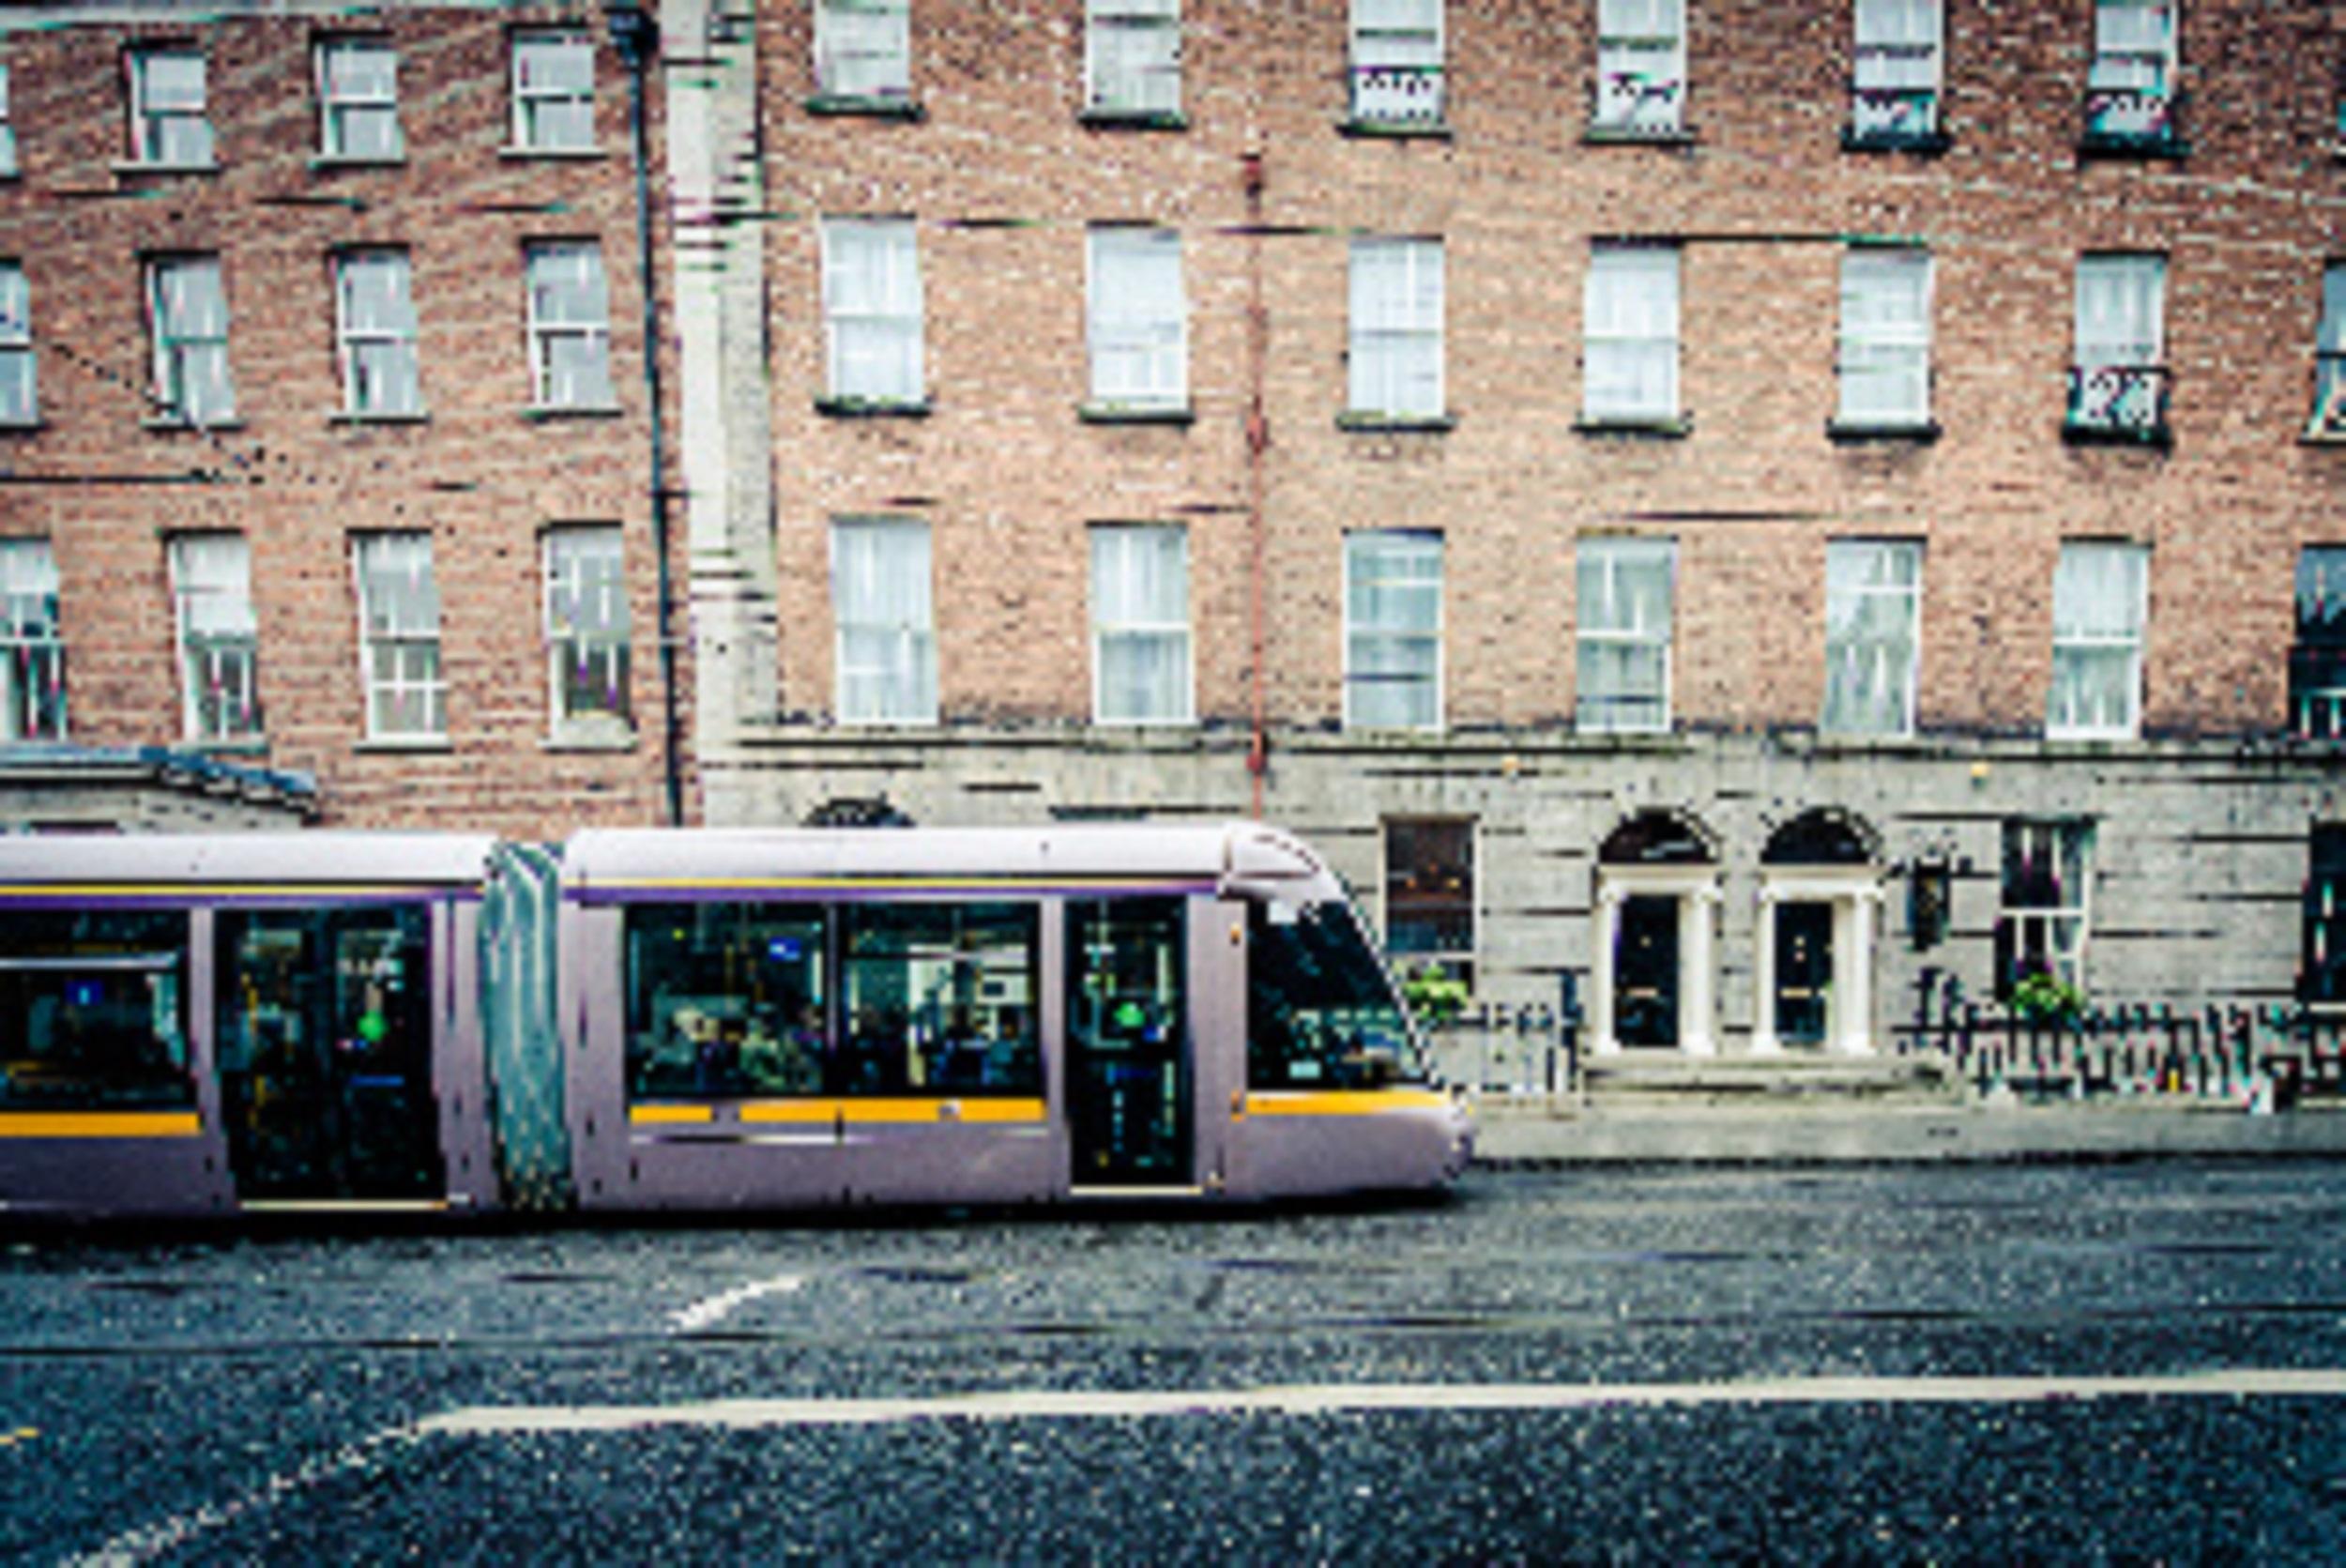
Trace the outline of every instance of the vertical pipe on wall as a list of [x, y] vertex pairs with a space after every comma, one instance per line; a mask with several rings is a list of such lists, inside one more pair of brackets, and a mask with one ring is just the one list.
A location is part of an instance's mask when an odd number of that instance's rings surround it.
[[1264, 183], [1263, 152], [1253, 146], [1242, 158], [1249, 245], [1248, 361], [1249, 403], [1245, 433], [1248, 484], [1251, 699], [1252, 735], [1247, 765], [1251, 778], [1251, 811], [1256, 820], [1263, 817], [1267, 759], [1266, 702], [1266, 615], [1265, 462], [1269, 437], [1266, 404], [1268, 320], [1264, 297], [1262, 206]]

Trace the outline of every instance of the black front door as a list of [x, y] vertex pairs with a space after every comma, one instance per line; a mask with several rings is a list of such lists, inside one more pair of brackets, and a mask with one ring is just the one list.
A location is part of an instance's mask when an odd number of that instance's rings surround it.
[[1678, 1043], [1679, 927], [1680, 899], [1665, 895], [1631, 895], [1622, 901], [1615, 959], [1615, 1027], [1617, 1039], [1624, 1045], [1675, 1047]]
[[1074, 1186], [1184, 1186], [1191, 1180], [1190, 1080], [1185, 984], [1185, 902], [1179, 898], [1132, 898], [1074, 902], [1068, 908], [1066, 972], [1067, 1090]]
[[1832, 962], [1833, 910], [1830, 903], [1805, 901], [1781, 903], [1775, 908], [1775, 1024], [1776, 1038], [1784, 1043], [1810, 1045], [1823, 1044], [1827, 1034]]
[[394, 1199], [441, 1196], [444, 1184], [433, 1089], [429, 968], [430, 910], [420, 904], [386, 906], [282, 911], [222, 911], [218, 918], [218, 1050], [231, 1158], [241, 1197], [270, 1199]]

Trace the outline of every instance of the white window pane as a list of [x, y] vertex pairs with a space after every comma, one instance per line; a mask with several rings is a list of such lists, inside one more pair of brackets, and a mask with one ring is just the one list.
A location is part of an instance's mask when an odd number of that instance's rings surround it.
[[516, 83], [526, 93], [592, 93], [594, 58], [592, 43], [581, 37], [518, 38], [515, 45]]
[[202, 54], [179, 53], [148, 53], [137, 57], [142, 111], [202, 113], [206, 106], [206, 68]]
[[30, 342], [30, 309], [29, 285], [22, 266], [13, 263], [0, 264], [0, 343], [19, 344]]
[[382, 414], [415, 414], [422, 412], [416, 346], [410, 342], [368, 342], [352, 344], [352, 403], [356, 412]]
[[37, 373], [34, 356], [24, 349], [0, 350], [0, 423], [29, 423], [38, 417]]
[[2079, 363], [2086, 365], [2155, 366], [2163, 358], [2163, 304], [2164, 259], [2154, 255], [2086, 256], [2078, 264], [2076, 338]]
[[372, 107], [337, 107], [329, 112], [333, 136], [329, 150], [336, 156], [356, 159], [395, 160], [404, 154], [404, 143], [395, 109]]
[[2323, 353], [2346, 353], [2346, 265], [2333, 264], [2325, 267], [2323, 282], [2323, 298], [2317, 346]]
[[610, 378], [607, 342], [601, 334], [561, 334], [547, 339], [547, 404], [559, 407], [607, 407], [617, 401]]
[[190, 259], [163, 264], [159, 269], [159, 298], [164, 332], [173, 339], [218, 339], [227, 335], [227, 316], [219, 264], [215, 259]]
[[328, 45], [324, 52], [324, 86], [329, 99], [386, 101], [396, 99], [396, 50], [386, 44], [348, 40]]
[[408, 292], [408, 265], [406, 257], [393, 252], [346, 256], [342, 263], [345, 328], [357, 332], [413, 334], [417, 327]]
[[590, 100], [551, 99], [531, 101], [524, 107], [525, 145], [541, 149], [583, 149], [594, 145], [594, 109]]
[[2138, 637], [2140, 632], [2148, 553], [2138, 545], [2064, 544], [2059, 556], [2054, 584], [2054, 625], [2056, 637]]

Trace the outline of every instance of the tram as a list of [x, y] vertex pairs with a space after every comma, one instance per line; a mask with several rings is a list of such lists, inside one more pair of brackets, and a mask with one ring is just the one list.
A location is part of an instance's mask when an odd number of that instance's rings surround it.
[[586, 831], [558, 845], [513, 845], [478, 834], [335, 833], [0, 840], [0, 1219], [208, 1216], [297, 1212], [776, 1212], [852, 1207], [1152, 1200], [1206, 1204], [1444, 1187], [1470, 1157], [1472, 1130], [1462, 1104], [1425, 1076], [1422, 1047], [1340, 882], [1300, 840], [1258, 824], [1150, 826], [1025, 829]]

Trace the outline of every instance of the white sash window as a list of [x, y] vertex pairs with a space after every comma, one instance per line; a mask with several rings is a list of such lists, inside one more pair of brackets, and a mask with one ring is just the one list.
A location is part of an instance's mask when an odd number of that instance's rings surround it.
[[14, 262], [0, 262], [0, 426], [34, 424], [38, 417], [36, 358], [30, 325], [29, 286], [22, 265]]
[[153, 339], [153, 399], [161, 417], [200, 426], [221, 423], [234, 419], [235, 400], [228, 361], [229, 321], [219, 258], [203, 255], [158, 258], [148, 264], [148, 302]]
[[214, 162], [214, 140], [206, 111], [206, 69], [204, 55], [198, 51], [180, 49], [145, 49], [133, 51], [126, 59], [129, 81], [132, 157], [135, 161], [165, 168], [204, 168]]
[[822, 222], [822, 279], [830, 397], [879, 404], [907, 404], [921, 403], [923, 393], [922, 336], [923, 297], [913, 221], [907, 219], [830, 219]]
[[1087, 108], [1101, 114], [1171, 114], [1180, 113], [1181, 101], [1181, 0], [1088, 0], [1086, 24]]
[[908, 100], [910, 97], [909, 0], [817, 0], [815, 37], [817, 90], [823, 96], [847, 99]]
[[2085, 255], [2078, 266], [2075, 309], [2075, 366], [2070, 421], [2080, 428], [2150, 432], [2163, 423], [2165, 403], [2163, 315], [2165, 257], [2149, 254]]
[[1349, 408], [1356, 414], [1415, 419], [1440, 419], [1444, 411], [1443, 337], [1444, 251], [1440, 241], [1428, 239], [1357, 239], [1351, 244], [1349, 276]]
[[607, 287], [600, 248], [593, 241], [530, 244], [526, 252], [528, 285], [528, 328], [532, 352], [533, 404], [541, 409], [608, 408], [617, 403], [609, 365], [609, 317]]
[[1344, 722], [1348, 728], [1432, 730], [1440, 728], [1443, 540], [1440, 533], [1416, 530], [1361, 530], [1345, 536], [1346, 616]]
[[1826, 545], [1826, 693], [1820, 728], [1828, 735], [1900, 738], [1912, 735], [1918, 656], [1921, 544], [1908, 541], [1833, 540]]
[[1598, 0], [1597, 88], [1593, 122], [1598, 129], [1636, 135], [1671, 135], [1683, 130], [1686, 83], [1684, 0]]
[[66, 736], [65, 651], [59, 623], [59, 578], [49, 540], [42, 539], [0, 539], [0, 740], [62, 740]]
[[1443, 0], [1351, 0], [1351, 114], [1359, 121], [1398, 125], [1439, 125], [1443, 117]]
[[1177, 231], [1097, 227], [1089, 232], [1089, 313], [1091, 397], [1096, 403], [1126, 408], [1170, 409], [1186, 405], [1186, 321], [1181, 237]]
[[2047, 735], [2056, 738], [2129, 738], [2139, 732], [2143, 640], [2147, 607], [2148, 547], [2118, 542], [2079, 541], [2063, 543], [2053, 584], [2053, 657], [2047, 722]]
[[17, 137], [9, 102], [9, 69], [6, 62], [0, 62], [0, 178], [15, 177], [19, 172]]
[[1679, 416], [1678, 360], [1680, 252], [1675, 246], [1598, 245], [1592, 252], [1585, 290], [1584, 365], [1584, 414], [1590, 421], [1673, 419]]
[[1091, 589], [1094, 644], [1094, 717], [1103, 724], [1188, 723], [1194, 720], [1186, 529], [1177, 525], [1101, 525], [1091, 527]]
[[388, 40], [377, 38], [326, 39], [317, 46], [315, 61], [320, 118], [320, 151], [328, 159], [367, 161], [396, 161], [404, 156], [404, 139], [398, 113], [397, 52]]
[[421, 531], [357, 535], [354, 556], [360, 612], [360, 651], [368, 735], [371, 739], [439, 739], [447, 734], [446, 686], [442, 669], [439, 601], [434, 575], [431, 536]]
[[1670, 725], [1670, 660], [1675, 546], [1671, 540], [1583, 537], [1577, 546], [1577, 690], [1576, 726], [1595, 733], [1665, 732]]
[[832, 529], [832, 588], [837, 634], [836, 702], [838, 721], [847, 723], [934, 723], [937, 719], [937, 664], [932, 601], [930, 529], [925, 523], [878, 519], [836, 521]]
[[422, 413], [417, 343], [417, 320], [409, 291], [409, 258], [402, 250], [343, 252], [336, 261], [338, 326], [346, 412], [362, 416], [416, 416]]
[[249, 545], [242, 534], [185, 535], [171, 540], [170, 561], [180, 656], [185, 736], [198, 744], [228, 742], [258, 738], [263, 727], [256, 689], [257, 624], [251, 595]]
[[594, 101], [595, 50], [591, 37], [584, 32], [557, 31], [515, 34], [512, 46], [512, 145], [516, 149], [537, 152], [586, 151], [595, 147]]
[[544, 638], [548, 652], [551, 708], [556, 732], [601, 721], [627, 722], [630, 712], [630, 617], [619, 527], [614, 525], [571, 525], [549, 528], [544, 537]]
[[1840, 277], [1839, 421], [1852, 426], [1891, 427], [1925, 425], [1929, 418], [1932, 271], [1930, 254], [1925, 250], [1858, 247], [1844, 251]]
[[1855, 0], [1852, 132], [1856, 141], [1927, 138], [1940, 130], [1939, 99], [1942, 86], [1943, 18], [1941, 0]]

